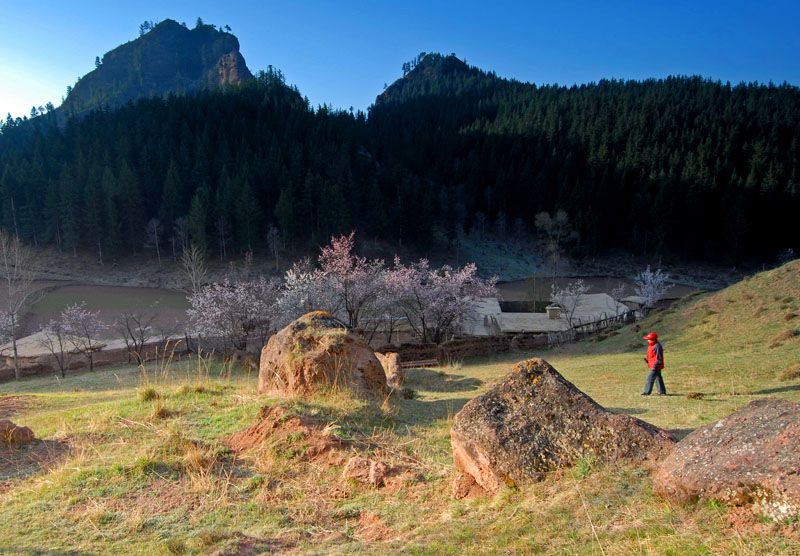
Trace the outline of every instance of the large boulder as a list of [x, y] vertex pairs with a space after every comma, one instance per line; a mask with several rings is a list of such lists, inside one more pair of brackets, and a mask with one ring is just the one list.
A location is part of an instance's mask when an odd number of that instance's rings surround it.
[[716, 500], [734, 505], [756, 503], [762, 513], [776, 519], [795, 517], [800, 513], [800, 404], [780, 399], [761, 399], [753, 402], [723, 419], [694, 431], [684, 438], [662, 463], [654, 479], [654, 491], [672, 502], [683, 504], [701, 500]]
[[[487, 492], [494, 493], [504, 484], [511, 486], [541, 480], [544, 473], [573, 463], [580, 458], [592, 456], [603, 462], [623, 460], [640, 461], [662, 457], [671, 450], [675, 441], [661, 429], [633, 417], [609, 412], [562, 377], [555, 369], [542, 359], [531, 359], [517, 364], [510, 373], [484, 394], [469, 401], [455, 417], [450, 435], [456, 470], [468, 475]], [[465, 492], [466, 487], [454, 490]]]
[[360, 395], [373, 397], [385, 395], [387, 389], [386, 378], [383, 368], [372, 350], [355, 334], [348, 330], [346, 325], [326, 312], [316, 311], [302, 316], [271, 337], [261, 353], [258, 389], [259, 393], [284, 396], [308, 396], [321, 388], [346, 387]]
[[6, 444], [10, 445], [31, 442], [36, 438], [33, 432], [29, 427], [17, 425], [11, 421], [6, 419], [0, 419], [0, 444]]

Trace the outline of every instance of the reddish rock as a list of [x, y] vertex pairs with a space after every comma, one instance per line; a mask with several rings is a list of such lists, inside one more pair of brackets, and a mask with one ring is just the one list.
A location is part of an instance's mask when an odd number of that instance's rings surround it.
[[471, 475], [458, 471], [456, 471], [452, 479], [451, 486], [452, 497], [459, 500], [464, 498], [478, 496], [488, 494], [475, 480]]
[[259, 393], [283, 396], [307, 396], [322, 388], [346, 387], [363, 396], [382, 397], [386, 392], [386, 378], [383, 368], [372, 350], [355, 334], [349, 331], [345, 324], [325, 312], [318, 311], [304, 315], [273, 336], [262, 350], [259, 371]]
[[654, 479], [654, 491], [670, 501], [682, 504], [711, 499], [734, 505], [754, 503], [762, 513], [776, 519], [795, 517], [800, 513], [800, 404], [780, 399], [761, 399], [753, 402], [723, 419], [694, 431], [684, 438], [662, 463]]
[[388, 352], [384, 354], [375, 351], [375, 355], [381, 364], [384, 370], [386, 376], [387, 384], [393, 387], [400, 387], [404, 382], [404, 375], [399, 354], [394, 352]]
[[376, 486], [381, 486], [384, 482], [385, 477], [389, 471], [389, 467], [383, 462], [371, 460], [355, 456], [351, 458], [346, 464], [343, 471], [343, 477], [346, 479], [353, 479], [359, 482]]
[[11, 444], [16, 444], [32, 442], [35, 438], [33, 431], [28, 427], [20, 427], [11, 421], [3, 418], [0, 422], [0, 443]]
[[663, 430], [633, 417], [609, 412], [566, 380], [543, 359], [533, 359], [516, 364], [510, 373], [484, 394], [469, 401], [455, 417], [451, 433], [455, 469], [468, 474], [487, 492], [494, 493], [504, 484], [512, 486], [541, 480], [546, 472], [572, 464], [581, 457], [592, 456], [603, 462], [649, 460], [665, 456], [674, 445], [674, 440]]

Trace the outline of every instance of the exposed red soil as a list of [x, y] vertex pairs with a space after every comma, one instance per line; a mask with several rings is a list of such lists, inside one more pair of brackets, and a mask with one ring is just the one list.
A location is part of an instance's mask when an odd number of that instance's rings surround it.
[[225, 443], [238, 455], [257, 447], [265, 445], [290, 449], [302, 447], [300, 451], [296, 451], [304, 461], [311, 462], [324, 468], [343, 465], [347, 459], [348, 442], [339, 438], [329, 430], [323, 420], [308, 416], [295, 416], [288, 414], [284, 408], [277, 406], [265, 406], [261, 408], [256, 424], [247, 429], [231, 435]]
[[6, 419], [33, 405], [35, 400], [35, 396], [23, 396], [6, 396], [0, 397], [0, 419]]
[[362, 511], [359, 516], [359, 526], [357, 534], [362, 540], [373, 542], [387, 541], [395, 538], [397, 534], [394, 530], [384, 525], [379, 515], [370, 512]]

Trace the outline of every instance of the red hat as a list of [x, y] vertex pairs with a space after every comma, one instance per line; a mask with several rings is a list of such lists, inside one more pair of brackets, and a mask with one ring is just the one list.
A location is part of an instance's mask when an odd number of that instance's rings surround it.
[[644, 340], [656, 340], [658, 339], [658, 335], [655, 333], [650, 332], [647, 336], [643, 337]]

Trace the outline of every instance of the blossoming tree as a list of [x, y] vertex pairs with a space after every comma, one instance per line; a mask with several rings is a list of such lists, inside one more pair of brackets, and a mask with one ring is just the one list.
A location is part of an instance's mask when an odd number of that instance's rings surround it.
[[492, 297], [496, 295], [496, 277], [485, 281], [478, 277], [475, 264], [471, 263], [460, 269], [454, 269], [447, 265], [437, 269], [431, 268], [427, 260], [423, 259], [409, 266], [404, 266], [396, 256], [394, 263], [394, 267], [387, 272], [386, 281], [388, 288], [392, 293], [400, 310], [408, 320], [409, 325], [418, 334], [422, 341], [440, 343], [448, 336], [458, 331], [465, 320], [477, 318], [475, 299], [482, 297]]

